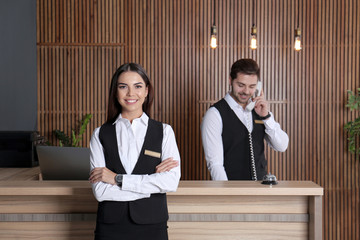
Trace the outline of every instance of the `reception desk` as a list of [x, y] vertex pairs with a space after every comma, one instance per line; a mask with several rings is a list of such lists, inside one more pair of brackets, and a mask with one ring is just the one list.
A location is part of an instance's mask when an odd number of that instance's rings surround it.
[[[169, 221], [169, 240], [186, 240], [239, 239], [293, 239], [322, 239], [322, 202], [323, 188], [310, 181], [280, 181], [278, 185], [269, 186], [253, 181], [231, 181], [227, 182], [213, 181], [181, 181], [177, 192], [168, 194]], [[93, 196], [90, 184], [85, 181], [0, 181], [0, 239], [93, 239], [93, 232], [95, 225], [97, 203]]]

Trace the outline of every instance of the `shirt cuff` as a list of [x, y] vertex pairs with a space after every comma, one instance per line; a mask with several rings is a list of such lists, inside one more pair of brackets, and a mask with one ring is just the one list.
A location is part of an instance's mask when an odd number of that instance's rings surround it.
[[138, 187], [136, 186], [140, 186], [140, 185], [142, 178], [142, 176], [140, 175], [123, 175], [123, 180], [121, 189], [123, 190], [135, 192], [138, 192]]
[[267, 129], [272, 129], [274, 128], [276, 123], [272, 113], [270, 111], [270, 115], [271, 115], [268, 119], [264, 120], [263, 119], [264, 124]]
[[212, 180], [219, 181], [226, 181], [228, 180], [227, 175], [226, 173], [223, 165], [219, 165], [215, 166], [212, 166], [210, 170]]

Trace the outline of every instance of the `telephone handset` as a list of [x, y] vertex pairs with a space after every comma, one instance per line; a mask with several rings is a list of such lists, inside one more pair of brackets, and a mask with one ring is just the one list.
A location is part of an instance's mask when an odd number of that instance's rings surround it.
[[[261, 95], [262, 86], [262, 82], [260, 81], [258, 81], [255, 92], [253, 96], [253, 98], [257, 97]], [[256, 102], [257, 101], [252, 101], [246, 106], [246, 110], [251, 111], [254, 109]]]

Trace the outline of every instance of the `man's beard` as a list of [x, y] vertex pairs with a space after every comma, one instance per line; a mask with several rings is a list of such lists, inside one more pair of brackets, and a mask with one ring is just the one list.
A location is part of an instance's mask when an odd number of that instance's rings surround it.
[[[241, 104], [246, 104], [248, 103], [251, 96], [252, 95], [245, 94], [241, 93], [243, 94], [234, 94], [233, 90], [232, 92], [231, 90], [231, 94], [236, 101]], [[247, 96], [246, 100], [241, 99], [240, 96]]]

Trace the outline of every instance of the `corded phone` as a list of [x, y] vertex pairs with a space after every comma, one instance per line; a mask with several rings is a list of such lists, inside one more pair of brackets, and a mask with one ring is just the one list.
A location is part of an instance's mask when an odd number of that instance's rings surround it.
[[[261, 95], [262, 86], [262, 82], [260, 81], [258, 81], [255, 92], [253, 96], [253, 98], [257, 97]], [[252, 101], [246, 106], [246, 110], [251, 111], [254, 109], [256, 102], [257, 101]]]
[[[257, 176], [255, 162], [253, 146], [252, 140], [252, 136], [250, 131], [249, 132], [250, 153], [251, 161], [252, 179], [256, 181], [257, 181]], [[262, 82], [260, 81], [258, 81], [254, 95], [251, 97], [253, 98], [257, 97], [261, 95], [262, 86]], [[252, 111], [254, 109], [256, 102], [257, 101], [251, 101], [246, 107], [246, 108], [248, 111]], [[250, 122], [249, 120], [248, 123]], [[249, 130], [249, 125], [248, 128]]]

